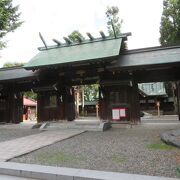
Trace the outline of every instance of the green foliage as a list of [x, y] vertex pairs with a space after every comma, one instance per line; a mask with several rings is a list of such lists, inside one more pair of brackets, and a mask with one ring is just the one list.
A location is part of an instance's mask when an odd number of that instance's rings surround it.
[[160, 41], [161, 45], [167, 46], [168, 45], [176, 45], [180, 44], [180, 0], [164, 0], [163, 3], [163, 11], [161, 19], [160, 34], [161, 34]]
[[180, 167], [179, 165], [176, 169], [177, 178], [178, 176], [180, 179]]
[[24, 66], [25, 63], [21, 62], [16, 62], [10, 63], [12, 62], [7, 62], [2, 66], [5, 67], [9, 67], [20, 66], [18, 67]]
[[121, 164], [125, 162], [126, 160], [126, 158], [122, 157], [118, 155], [119, 156], [114, 156], [112, 157], [112, 161], [118, 164]]
[[176, 94], [176, 83], [174, 82], [168, 81], [170, 82], [164, 82], [165, 87], [167, 95], [169, 96], [167, 97], [173, 97], [173, 102], [174, 100], [173, 104], [174, 108], [174, 113], [178, 113], [178, 104]]
[[85, 85], [84, 88], [84, 93], [85, 101], [90, 102], [97, 101], [98, 100], [99, 88], [98, 84], [94, 84], [90, 85]]
[[174, 149], [174, 147], [166, 144], [164, 143], [153, 143], [155, 144], [151, 144], [147, 145], [147, 148], [151, 150], [170, 150]]
[[37, 100], [37, 94], [32, 92], [33, 91], [27, 91], [29, 92], [24, 92], [24, 96], [28, 98], [33, 100]]
[[116, 6], [108, 6], [106, 11], [106, 15], [108, 19], [107, 25], [109, 36], [114, 37], [114, 33], [112, 25], [113, 23], [114, 27], [115, 33], [117, 36], [121, 34], [121, 27], [123, 22], [122, 18], [119, 22], [119, 18], [118, 16], [119, 12], [119, 8]]
[[77, 156], [68, 154], [63, 152], [59, 152], [53, 153], [49, 152], [49, 153], [38, 154], [37, 157], [37, 158], [40, 163], [48, 163], [48, 165], [55, 165], [63, 163], [78, 163], [87, 159], [81, 156]]
[[77, 30], [75, 30], [68, 36], [71, 41], [76, 42], [78, 41], [78, 37], [79, 37], [83, 40], [85, 40], [84, 36]]
[[8, 32], [12, 32], [22, 24], [23, 23], [19, 20], [20, 14], [19, 12], [18, 14], [18, 6], [13, 6], [12, 4], [12, 0], [0, 0], [0, 49], [1, 49], [6, 46], [6, 43], [1, 40]]

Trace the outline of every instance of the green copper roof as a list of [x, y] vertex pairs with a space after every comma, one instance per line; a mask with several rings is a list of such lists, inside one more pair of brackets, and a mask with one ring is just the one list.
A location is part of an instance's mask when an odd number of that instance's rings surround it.
[[94, 41], [89, 42], [80, 44], [71, 44], [73, 45], [52, 48], [46, 49], [48, 50], [43, 50], [40, 52], [27, 63], [24, 67], [26, 69], [35, 69], [41, 67], [53, 65], [67, 64], [72, 63], [81, 62], [89, 60], [95, 60], [104, 58], [113, 57], [119, 55], [122, 39], [123, 38], [120, 38], [116, 39], [109, 39]]

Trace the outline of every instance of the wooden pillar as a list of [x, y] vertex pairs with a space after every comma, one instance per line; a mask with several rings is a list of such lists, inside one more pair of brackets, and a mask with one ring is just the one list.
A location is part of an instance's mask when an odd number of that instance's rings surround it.
[[8, 114], [7, 118], [7, 122], [16, 123], [22, 122], [23, 118], [23, 95], [21, 93], [17, 92], [16, 93], [14, 92], [10, 92], [8, 95], [7, 99], [8, 99], [6, 111], [7, 115]]
[[41, 95], [38, 91], [37, 96], [37, 113], [36, 111], [37, 115], [37, 122], [41, 122], [42, 118], [41, 120], [41, 114], [42, 102]]
[[[12, 94], [10, 93], [8, 93], [6, 99], [7, 97], [6, 109], [5, 110], [5, 114], [6, 122], [9, 123], [11, 122], [11, 120], [12, 108], [9, 107], [12, 107], [11, 102], [12, 98], [11, 100], [12, 96]], [[8, 112], [10, 113], [7, 113]]]
[[140, 122], [140, 109], [139, 94], [138, 85], [134, 80], [132, 83], [131, 103], [131, 109], [130, 107], [131, 115], [131, 121], [135, 123]]
[[99, 116], [100, 120], [108, 120], [108, 105], [107, 98], [108, 94], [107, 91], [107, 87], [101, 87], [103, 86], [99, 87]]
[[75, 103], [74, 92], [74, 88], [72, 87], [65, 87], [65, 91], [64, 98], [63, 97], [65, 104], [65, 115], [68, 121], [71, 121], [75, 119]]
[[16, 102], [16, 106], [18, 114], [18, 116], [16, 122], [17, 123], [24, 121], [23, 120], [23, 93], [19, 92], [17, 96], [18, 96], [18, 98]]
[[82, 85], [81, 88], [81, 94], [82, 92], [81, 99], [81, 103], [83, 116], [85, 116], [84, 102], [84, 85]]
[[179, 81], [177, 82], [176, 83], [177, 97], [178, 113], [179, 119], [180, 122], [180, 81]]
[[101, 87], [99, 85], [99, 97], [98, 101], [99, 109], [99, 116], [100, 120], [103, 120], [102, 113], [102, 98], [101, 94], [102, 92], [101, 91]]
[[75, 106], [76, 118], [80, 117], [79, 116], [79, 106], [80, 92], [80, 86], [77, 86], [75, 92]]
[[0, 109], [1, 107], [0, 114], [0, 121], [3, 122], [10, 123], [11, 119], [11, 115], [12, 109], [10, 105], [11, 100], [10, 97], [10, 93], [6, 94], [2, 95], [4, 96], [0, 96], [1, 101], [0, 102]]

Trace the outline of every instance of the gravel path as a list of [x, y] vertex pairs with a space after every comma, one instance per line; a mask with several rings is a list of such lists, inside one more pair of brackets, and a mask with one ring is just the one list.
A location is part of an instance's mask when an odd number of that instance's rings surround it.
[[41, 132], [37, 129], [31, 129], [27, 126], [25, 126], [25, 127], [19, 124], [7, 124], [5, 125], [0, 125], [0, 142], [6, 141], [22, 137], [27, 136], [34, 134], [40, 133]]
[[150, 144], [157, 144], [161, 143], [159, 134], [167, 130], [175, 129], [180, 128], [180, 124], [176, 124], [160, 125], [161, 124], [151, 125], [143, 125], [133, 126], [133, 128], [130, 128], [125, 125], [121, 125], [117, 128], [112, 128], [111, 130], [104, 132], [87, 132], [69, 139], [60, 142], [38, 150], [29, 154], [10, 160], [16, 162], [39, 164], [48, 165], [77, 168], [111, 171], [140, 174], [149, 175], [172, 177], [176, 177], [176, 170], [177, 166], [180, 166], [180, 150], [176, 148], [169, 149], [163, 150], [151, 149], [147, 147]]

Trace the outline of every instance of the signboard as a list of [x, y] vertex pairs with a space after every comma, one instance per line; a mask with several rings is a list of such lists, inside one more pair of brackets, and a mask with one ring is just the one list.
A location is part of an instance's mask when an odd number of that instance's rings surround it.
[[112, 120], [120, 120], [122, 118], [126, 117], [126, 108], [113, 108], [112, 111]]
[[115, 120], [119, 120], [120, 118], [120, 113], [119, 109], [112, 109], [112, 119]]
[[120, 113], [120, 117], [126, 117], [126, 109], [125, 108], [121, 108], [119, 109]]

